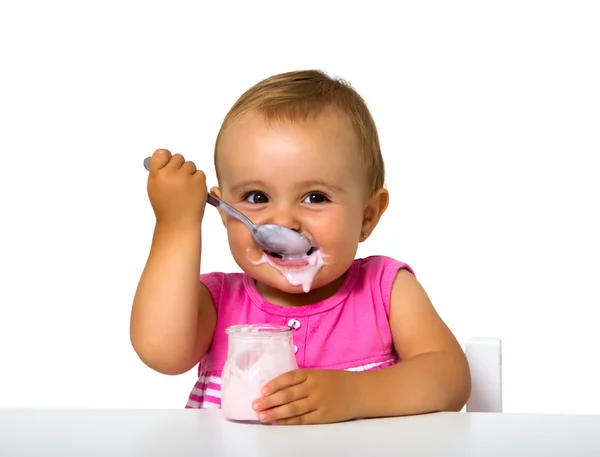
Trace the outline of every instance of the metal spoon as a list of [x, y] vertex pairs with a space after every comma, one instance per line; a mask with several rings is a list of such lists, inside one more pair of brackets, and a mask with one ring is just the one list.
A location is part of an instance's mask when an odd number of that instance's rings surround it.
[[[287, 256], [292, 256], [306, 254], [312, 247], [311, 242], [299, 233], [286, 227], [274, 224], [256, 225], [247, 217], [237, 210], [215, 196], [209, 193], [207, 199], [207, 203], [239, 220], [247, 226], [257, 244], [267, 251]], [[149, 172], [150, 168], [150, 157], [144, 158], [144, 166]]]

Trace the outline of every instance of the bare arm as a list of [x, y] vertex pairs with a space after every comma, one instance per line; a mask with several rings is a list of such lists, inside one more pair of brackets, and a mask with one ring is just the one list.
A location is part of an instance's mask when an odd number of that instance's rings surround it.
[[401, 359], [400, 363], [385, 369], [356, 373], [349, 373], [349, 380], [357, 391], [356, 417], [374, 417], [407, 415], [441, 411], [460, 411], [469, 397], [471, 388], [468, 362], [463, 350], [451, 332], [436, 312], [422, 287], [410, 272], [402, 269], [398, 274], [392, 290], [390, 318], [390, 325], [395, 349]]
[[206, 287], [199, 282], [201, 254], [201, 227], [207, 191], [204, 174], [197, 170], [193, 163], [185, 161], [181, 155], [172, 156], [168, 150], [159, 150], [152, 156], [148, 187], [148, 192], [157, 220], [149, 256], [138, 285], [132, 307], [130, 327], [130, 338], [135, 351], [143, 362], [156, 371], [167, 374], [181, 374], [191, 369], [203, 357], [211, 343], [216, 323], [216, 311], [211, 297]]
[[163, 227], [156, 225], [150, 254], [137, 289], [132, 309], [130, 333], [132, 345], [142, 361], [156, 371], [167, 374], [179, 374], [188, 371], [203, 357], [211, 343], [216, 322], [216, 314], [212, 299], [206, 287], [199, 282], [201, 247], [200, 227], [182, 227], [178, 229]]

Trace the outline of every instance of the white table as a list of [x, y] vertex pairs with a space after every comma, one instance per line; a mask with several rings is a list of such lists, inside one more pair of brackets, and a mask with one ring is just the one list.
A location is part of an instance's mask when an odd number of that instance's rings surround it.
[[539, 457], [554, 456], [561, 457], [600, 456], [600, 416], [450, 413], [441, 413], [410, 417], [366, 420], [318, 426], [269, 426], [231, 423], [223, 419], [220, 410], [34, 409], [0, 409], [0, 456], [89, 457], [169, 456], [178, 457], [224, 456], [247, 457], [392, 456], [462, 457], [475, 456]]

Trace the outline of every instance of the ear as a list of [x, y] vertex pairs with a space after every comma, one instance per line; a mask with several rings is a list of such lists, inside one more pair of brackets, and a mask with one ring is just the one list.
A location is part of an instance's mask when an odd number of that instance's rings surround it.
[[[222, 199], [222, 196], [221, 191], [219, 187], [213, 187], [210, 189], [210, 193], [216, 196], [217, 198]], [[226, 223], [225, 214], [221, 211], [219, 209], [219, 213], [222, 220], [223, 225], [226, 227]]]
[[367, 201], [363, 215], [363, 219], [361, 228], [361, 232], [359, 237], [361, 242], [366, 240], [374, 230], [383, 214], [388, 207], [389, 199], [389, 194], [387, 190], [383, 188], [376, 191]]

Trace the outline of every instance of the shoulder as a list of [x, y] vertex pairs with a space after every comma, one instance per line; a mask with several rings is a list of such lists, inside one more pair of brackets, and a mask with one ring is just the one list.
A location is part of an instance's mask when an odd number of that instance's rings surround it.
[[413, 269], [406, 263], [388, 256], [378, 255], [374, 255], [363, 258], [357, 259], [354, 262], [363, 273], [378, 274], [388, 274], [395, 275], [400, 270], [407, 270], [410, 274], [414, 275]]
[[398, 308], [433, 308], [430, 300], [426, 292], [421, 284], [417, 279], [412, 269], [408, 266], [407, 268], [398, 268], [391, 283], [390, 296], [391, 308], [398, 310]]
[[414, 276], [407, 271], [399, 271], [393, 283], [390, 300], [390, 324], [395, 348], [401, 359], [407, 359], [419, 354], [427, 352], [446, 351], [460, 351], [461, 349], [449, 328], [438, 313], [424, 288]]
[[408, 264], [391, 257], [380, 255], [376, 255], [355, 260], [354, 267], [358, 269], [358, 284], [368, 285], [371, 288], [376, 288], [380, 289], [386, 312], [389, 315], [391, 303], [391, 297], [393, 288], [399, 277], [407, 275], [414, 278], [414, 271]]

